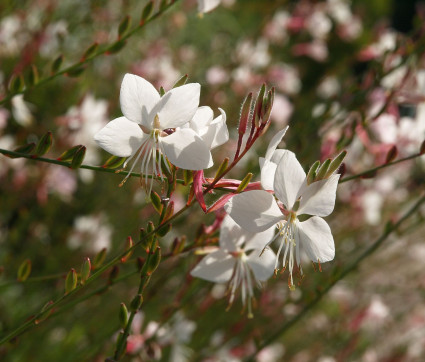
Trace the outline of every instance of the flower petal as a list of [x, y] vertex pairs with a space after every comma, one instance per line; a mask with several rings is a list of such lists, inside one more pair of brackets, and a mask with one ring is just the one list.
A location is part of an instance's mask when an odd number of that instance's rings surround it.
[[198, 11], [201, 13], [205, 13], [210, 11], [217, 7], [220, 3], [221, 0], [198, 0]]
[[288, 152], [292, 153], [291, 151], [279, 149], [275, 150], [271, 158], [272, 159], [260, 158], [259, 163], [260, 161], [261, 179], [261, 183], [262, 187], [266, 190], [274, 190], [274, 181], [277, 165], [281, 159], [284, 154]]
[[139, 149], [144, 139], [149, 135], [144, 134], [139, 125], [131, 121], [124, 117], [120, 117], [111, 121], [103, 128], [95, 134], [94, 139], [98, 145], [108, 152], [119, 157], [128, 157], [135, 153]]
[[247, 263], [253, 272], [256, 280], [261, 281], [265, 281], [270, 278], [273, 274], [275, 265], [276, 255], [269, 247], [262, 252], [260, 248], [260, 250], [254, 250], [248, 257]]
[[149, 122], [149, 115], [154, 106], [160, 101], [160, 95], [153, 85], [141, 77], [131, 74], [126, 74], [121, 85], [120, 98], [121, 109], [125, 117], [131, 121], [138, 123], [150, 129], [151, 129], [151, 125]]
[[306, 178], [306, 175], [302, 167], [292, 152], [285, 152], [279, 162], [275, 173], [274, 182], [274, 191], [279, 200], [282, 201], [288, 210], [292, 210], [294, 204], [296, 200], [299, 191]]
[[306, 186], [302, 192], [300, 202], [300, 206], [297, 212], [298, 215], [304, 214], [321, 216], [323, 217], [329, 215], [333, 211], [335, 203], [337, 184], [338, 186], [339, 174], [334, 174], [327, 179], [318, 181]]
[[225, 143], [229, 140], [229, 133], [226, 122], [226, 114], [224, 110], [220, 108], [219, 108], [221, 115], [214, 119], [211, 124], [210, 128], [214, 129], [214, 137], [211, 143], [210, 148], [211, 149], [213, 149]]
[[245, 244], [244, 249], [246, 251], [256, 249], [262, 250], [268, 242], [272, 239], [274, 235], [276, 230], [276, 226], [272, 226], [272, 227], [262, 232], [254, 234]]
[[235, 251], [245, 242], [253, 237], [253, 233], [248, 232], [244, 230], [227, 214], [224, 218], [221, 225], [220, 230], [220, 235], [219, 244], [221, 249], [225, 250], [230, 252]]
[[235, 260], [232, 256], [222, 250], [218, 250], [204, 257], [191, 272], [192, 276], [204, 279], [212, 282], [219, 283], [224, 283], [230, 280], [233, 273], [233, 269], [235, 264]]
[[266, 230], [284, 218], [282, 213], [277, 205], [273, 195], [265, 191], [259, 190], [254, 190], [235, 195], [224, 207], [225, 211], [244, 229], [250, 232], [260, 232]]
[[190, 127], [198, 133], [200, 133], [202, 129], [203, 129], [209, 126], [212, 121], [214, 116], [213, 111], [210, 107], [206, 106], [201, 106], [196, 110], [195, 114], [190, 122]]
[[314, 216], [306, 221], [297, 223], [297, 230], [298, 238], [302, 248], [303, 248], [310, 259], [314, 262], [326, 262], [334, 259], [335, 253], [335, 249], [334, 240], [329, 226], [324, 219]]
[[191, 121], [195, 114], [198, 108], [200, 95], [200, 84], [196, 83], [191, 83], [178, 87], [174, 88], [164, 94], [164, 95], [152, 110], [150, 116], [151, 125], [156, 115], [158, 115], [160, 124], [162, 130], [169, 128], [174, 128], [179, 127]]
[[195, 131], [189, 128], [179, 129], [171, 135], [164, 137], [160, 137], [160, 141], [167, 157], [172, 164], [180, 168], [190, 170], [199, 170], [207, 168], [211, 165], [212, 157], [209, 149], [201, 137], [198, 136]]
[[266, 152], [265, 158], [268, 160], [270, 160], [274, 152], [281, 141], [286, 132], [288, 128], [288, 126], [285, 127], [285, 128], [276, 134], [275, 134], [269, 144], [268, 148]]

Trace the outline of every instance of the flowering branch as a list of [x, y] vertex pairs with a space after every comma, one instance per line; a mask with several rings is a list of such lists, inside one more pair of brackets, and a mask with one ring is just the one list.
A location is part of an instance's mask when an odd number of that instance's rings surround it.
[[[118, 39], [114, 42], [99, 49], [96, 43], [89, 47], [81, 59], [77, 62], [59, 71], [55, 71], [52, 68], [52, 74], [31, 84], [28, 84], [24, 87], [16, 87], [19, 89], [11, 89], [8, 95], [0, 100], [0, 105], [2, 105], [9, 101], [15, 96], [19, 94], [24, 94], [28, 91], [46, 83], [47, 83], [61, 75], [74, 74], [79, 74], [84, 69], [83, 65], [93, 60], [99, 56], [116, 53], [124, 47], [127, 39], [140, 30], [144, 28], [144, 26], [162, 15], [167, 10], [179, 0], [170, 0], [170, 2], [161, 2], [161, 6], [155, 14], [150, 15], [154, 6], [152, 1], [147, 4], [143, 12], [140, 22], [132, 30], [127, 30], [129, 25], [129, 17], [126, 18], [121, 22], [119, 30]], [[54, 63], [59, 59], [63, 58], [59, 56]], [[14, 79], [22, 79], [17, 77]], [[60, 60], [59, 67], [62, 61]], [[56, 66], [53, 63], [53, 68]]]
[[280, 337], [291, 327], [304, 317], [307, 313], [309, 311], [318, 304], [323, 297], [329, 292], [336, 283], [344, 278], [358, 268], [359, 264], [374, 253], [388, 237], [392, 233], [396, 231], [404, 222], [417, 212], [419, 208], [425, 201], [425, 195], [422, 195], [415, 205], [408, 210], [395, 224], [388, 222], [381, 236], [374, 242], [355, 259], [354, 259], [352, 263], [344, 269], [317, 293], [315, 298], [304, 307], [299, 313], [289, 320], [277, 330], [258, 344], [255, 353], [243, 360], [246, 362], [251, 361], [255, 361], [256, 354], [275, 340]]

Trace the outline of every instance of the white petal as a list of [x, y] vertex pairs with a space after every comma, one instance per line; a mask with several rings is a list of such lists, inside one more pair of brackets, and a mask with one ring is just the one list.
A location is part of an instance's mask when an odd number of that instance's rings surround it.
[[189, 128], [179, 129], [171, 135], [164, 137], [160, 137], [160, 141], [162, 144], [167, 157], [172, 164], [180, 168], [190, 170], [199, 170], [207, 168], [210, 164], [212, 159], [211, 154], [209, 149], [202, 139], [196, 133], [196, 132]]
[[247, 262], [253, 272], [257, 281], [265, 281], [270, 278], [273, 274], [275, 265], [276, 255], [272, 250], [268, 248], [263, 251], [259, 250], [254, 250], [248, 257]]
[[299, 191], [306, 177], [306, 175], [302, 167], [292, 152], [285, 152], [282, 157], [276, 169], [274, 181], [274, 190], [276, 195], [279, 199], [286, 206], [288, 210], [291, 210], [296, 200]]
[[129, 120], [124, 117], [120, 117], [109, 122], [105, 127], [95, 134], [94, 139], [98, 145], [108, 152], [119, 157], [126, 157], [130, 156], [138, 150], [144, 139], [149, 135], [144, 134], [139, 125]]
[[305, 187], [301, 195], [300, 206], [297, 212], [298, 215], [304, 214], [322, 216], [327, 216], [333, 211], [335, 203], [337, 185], [340, 175], [336, 174], [331, 176], [326, 180], [321, 180], [313, 183]]
[[298, 242], [301, 242], [301, 246], [305, 251], [309, 258], [314, 262], [326, 262], [332, 260], [335, 255], [335, 247], [333, 237], [329, 225], [321, 217], [314, 216], [304, 222], [297, 223]]
[[230, 199], [228, 203], [224, 207], [225, 211], [244, 229], [250, 232], [260, 232], [266, 230], [284, 218], [282, 213], [277, 205], [273, 195], [265, 191], [259, 190], [254, 190], [239, 194]]
[[230, 255], [222, 250], [218, 250], [204, 257], [191, 272], [192, 276], [204, 279], [212, 282], [219, 283], [224, 283], [228, 281], [231, 277], [233, 273], [233, 269], [235, 264], [235, 259]]
[[134, 122], [141, 124], [150, 129], [151, 125], [148, 123], [149, 119], [149, 115], [154, 106], [159, 102], [160, 96], [158, 92], [151, 83], [140, 77], [132, 74], [126, 74], [121, 85], [120, 98], [121, 110], [126, 118]]
[[279, 149], [275, 150], [271, 158], [272, 159], [260, 158], [261, 181], [262, 187], [266, 190], [274, 190], [274, 181], [277, 165], [280, 161], [282, 157], [285, 153], [292, 153], [291, 151]]
[[223, 220], [220, 229], [220, 235], [219, 244], [221, 249], [229, 251], [236, 251], [239, 245], [240, 246], [254, 235], [254, 234], [243, 230], [229, 215], [226, 215]]
[[268, 160], [270, 160], [274, 152], [281, 141], [286, 132], [288, 128], [288, 126], [286, 127], [275, 135], [270, 142], [268, 148], [266, 152], [265, 158]]
[[152, 110], [150, 116], [151, 122], [153, 122], [155, 115], [158, 115], [160, 124], [162, 130], [169, 128], [174, 128], [179, 127], [189, 122], [193, 117], [198, 109], [200, 94], [200, 84], [196, 83], [190, 83], [170, 90], [164, 94], [164, 95]]
[[276, 231], [276, 228], [273, 224], [273, 226], [266, 230], [262, 232], [254, 234], [245, 244], [244, 249], [246, 251], [254, 249], [257, 249], [262, 250], [265, 246], [273, 237]]
[[219, 108], [221, 115], [214, 119], [211, 123], [206, 133], [201, 136], [209, 146], [211, 150], [227, 142], [229, 138], [229, 134], [228, 129], [226, 123], [226, 114], [223, 109]]
[[204, 128], [206, 128], [209, 126], [213, 119], [214, 114], [211, 108], [207, 106], [201, 106], [203, 107], [198, 107], [195, 114], [190, 122], [190, 127], [198, 133]]
[[221, 0], [198, 0], [198, 10], [200, 13], [204, 13], [208, 12], [212, 10], [219, 5]]

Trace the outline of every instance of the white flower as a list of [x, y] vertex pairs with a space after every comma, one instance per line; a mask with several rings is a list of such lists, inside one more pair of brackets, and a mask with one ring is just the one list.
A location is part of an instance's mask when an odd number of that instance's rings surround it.
[[[192, 170], [200, 170], [212, 166], [212, 159], [209, 147], [193, 129], [184, 126], [192, 120], [198, 108], [200, 93], [200, 85], [196, 83], [187, 84], [170, 90], [161, 97], [152, 84], [140, 77], [130, 74], [126, 74], [121, 87], [120, 98], [121, 109], [124, 115], [110, 122], [94, 136], [95, 140], [102, 148], [116, 156], [123, 157], [129, 157], [124, 164], [124, 168], [134, 157], [134, 162], [129, 173], [133, 170], [137, 161], [141, 159], [141, 173], [144, 177], [152, 173], [163, 178], [163, 172], [161, 166], [161, 155], [165, 155], [172, 164], [180, 168]], [[164, 163], [168, 169], [168, 164]]]
[[[225, 209], [229, 214], [241, 227], [249, 232], [261, 232], [276, 224], [278, 232], [272, 240], [265, 244], [264, 249], [275, 240], [280, 238], [280, 244], [275, 263], [275, 273], [277, 272], [278, 260], [280, 253], [284, 249], [282, 263], [284, 270], [289, 266], [288, 286], [294, 289], [293, 276], [293, 269], [296, 262], [302, 277], [302, 269], [300, 263], [300, 248], [302, 248], [313, 262], [322, 263], [333, 259], [335, 252], [333, 237], [329, 225], [321, 218], [328, 215], [333, 211], [339, 175], [332, 175], [327, 179], [314, 182], [308, 185], [305, 172], [293, 153], [287, 150], [275, 150], [286, 130], [286, 129], [277, 134], [272, 140], [267, 151], [265, 159], [260, 159], [262, 187], [268, 190], [273, 190], [277, 199], [269, 192], [261, 190], [248, 191], [235, 196], [225, 205]], [[315, 215], [305, 221], [299, 221], [299, 215]]]
[[226, 123], [226, 114], [223, 109], [219, 108], [221, 115], [213, 119], [214, 114], [211, 108], [207, 106], [203, 106], [198, 108], [193, 118], [189, 123], [189, 127], [195, 131], [203, 140], [209, 148], [211, 150], [227, 142], [229, 138], [229, 134]]
[[263, 247], [273, 236], [274, 228], [265, 229], [259, 233], [252, 233], [241, 229], [227, 214], [221, 225], [220, 234], [219, 246], [218, 250], [212, 252], [203, 258], [199, 264], [190, 272], [192, 276], [200, 278], [217, 283], [225, 283], [229, 282], [229, 289], [230, 293], [229, 306], [233, 303], [237, 287], [241, 287], [241, 296], [244, 307], [248, 297], [248, 316], [252, 318], [252, 300], [254, 296], [253, 289], [254, 282], [261, 286], [261, 282], [265, 281], [272, 276], [275, 257], [274, 251], [266, 250], [260, 257], [260, 253]]
[[209, 12], [216, 8], [219, 4], [220, 4], [221, 0], [198, 0], [198, 10], [201, 14]]

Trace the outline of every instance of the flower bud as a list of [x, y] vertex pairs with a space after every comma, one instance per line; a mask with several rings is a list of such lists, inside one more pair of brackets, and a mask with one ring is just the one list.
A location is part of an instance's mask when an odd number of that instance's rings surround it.
[[326, 159], [322, 164], [318, 170], [317, 173], [317, 177], [316, 175], [315, 181], [318, 181], [324, 179], [326, 174], [327, 174], [331, 161], [331, 159]]
[[310, 168], [307, 175], [307, 185], [309, 185], [314, 182], [315, 179], [317, 175], [317, 170], [320, 165], [320, 161], [316, 161]]
[[98, 252], [95, 257], [92, 265], [92, 269], [94, 270], [100, 267], [103, 263], [106, 257], [107, 248], [104, 248]]
[[44, 155], [45, 154], [50, 150], [52, 143], [52, 133], [49, 131], [40, 139], [38, 143], [35, 151], [35, 155], [40, 156]]
[[156, 249], [150, 257], [148, 263], [146, 274], [149, 275], [150, 275], [156, 270], [159, 265], [161, 258], [161, 249], [162, 248], [158, 247]]
[[121, 38], [128, 30], [131, 24], [131, 18], [128, 16], [126, 16], [120, 23], [118, 29], [118, 37]]
[[252, 173], [248, 173], [241, 182], [236, 191], [236, 193], [239, 193], [243, 191], [248, 185], [251, 180], [253, 175]]
[[140, 25], [143, 25], [145, 22], [150, 16], [152, 12], [153, 8], [153, 1], [149, 1], [151, 2], [147, 3], [142, 12], [140, 23]]
[[325, 176], [325, 178], [329, 177], [331, 175], [339, 168], [347, 154], [347, 151], [345, 150], [343, 151], [333, 159], [329, 166], [328, 170]]
[[398, 151], [396, 146], [394, 145], [393, 145], [388, 152], [386, 156], [386, 160], [385, 162], [386, 164], [391, 162], [397, 157]]
[[95, 42], [86, 50], [81, 59], [81, 61], [84, 61], [89, 58], [93, 56], [98, 48], [99, 43]]
[[158, 236], [163, 237], [172, 229], [172, 225], [171, 224], [167, 224], [165, 225], [160, 227], [156, 233]]
[[255, 127], [258, 128], [259, 126], [259, 121], [262, 117], [262, 112], [263, 108], [264, 98], [266, 88], [265, 84], [263, 84], [258, 94], [255, 106], [254, 115], [254, 119]]
[[267, 98], [264, 104], [263, 109], [262, 121], [262, 125], [267, 125], [269, 122], [274, 102], [275, 90], [273, 87], [268, 93]]
[[116, 42], [108, 49], [107, 54], [113, 54], [117, 53], [123, 49], [126, 44], [126, 42], [124, 40], [120, 40]]
[[161, 198], [156, 192], [152, 190], [150, 194], [150, 198], [152, 205], [158, 214], [161, 214], [163, 210], [163, 205], [161, 202]]
[[72, 268], [68, 273], [65, 282], [65, 294], [67, 294], [69, 293], [76, 288], [77, 284], [77, 274], [75, 270], [75, 269]]
[[22, 75], [16, 75], [16, 74], [12, 76], [9, 83], [9, 91], [13, 93], [17, 93], [21, 91], [25, 84]]
[[46, 303], [41, 310], [41, 314], [40, 315], [37, 319], [35, 319], [34, 323], [37, 325], [48, 318], [53, 312], [53, 309], [49, 307], [55, 303], [52, 301], [50, 301]]
[[168, 220], [174, 213], [174, 202], [172, 201], [170, 201], [167, 206], [167, 207], [163, 213], [162, 217], [160, 218], [162, 219], [161, 224], [162, 224]]
[[221, 177], [223, 173], [224, 173], [228, 166], [229, 159], [227, 156], [222, 162], [216, 173], [214, 178], [215, 180]]
[[71, 161], [75, 154], [82, 146], [83, 145], [77, 145], [71, 148], [72, 149], [67, 150], [61, 154], [59, 158], [57, 158], [57, 160], [62, 161]]
[[86, 151], [86, 147], [85, 146], [81, 146], [77, 151], [73, 157], [71, 161], [71, 165], [69, 166], [73, 169], [76, 169], [80, 167], [84, 159]]
[[38, 83], [39, 79], [39, 75], [37, 67], [33, 64], [32, 63], [30, 70], [28, 74], [28, 84], [32, 86]]
[[57, 72], [60, 68], [63, 62], [63, 55], [60, 55], [53, 61], [51, 69], [51, 73], [53, 74]]
[[140, 293], [133, 298], [133, 299], [130, 304], [131, 311], [136, 312], [141, 308], [143, 301], [143, 297]]
[[242, 105], [240, 116], [238, 131], [239, 135], [244, 135], [246, 131], [248, 122], [250, 115], [252, 104], [253, 93], [249, 93], [247, 97], [245, 99]]
[[128, 322], [128, 311], [126, 306], [125, 303], [121, 303], [120, 306], [119, 313], [119, 317], [120, 325], [122, 329], [125, 329]]
[[124, 157], [112, 156], [100, 167], [108, 169], [112, 169], [120, 167], [124, 162], [126, 158]]
[[26, 260], [22, 262], [18, 269], [17, 278], [17, 279], [19, 282], [23, 282], [27, 280], [31, 273], [31, 269], [32, 265], [30, 259], [26, 259]]
[[[13, 151], [19, 153], [28, 154], [32, 152], [36, 146], [36, 144], [34, 143], [30, 143], [18, 147]], [[20, 156], [5, 155], [10, 158], [19, 158]]]
[[85, 284], [85, 283], [89, 277], [91, 272], [91, 262], [89, 258], [87, 257], [86, 257], [81, 267], [81, 271], [80, 282], [81, 284]]
[[74, 78], [79, 76], [85, 71], [85, 67], [84, 66], [81, 66], [77, 67], [72, 67], [74, 68], [65, 73], [68, 77], [70, 77]]
[[[131, 236], [128, 236], [126, 240], [125, 250], [128, 250], [132, 248], [134, 244], [132, 239]], [[121, 262], [124, 263], [130, 258], [133, 252], [133, 249], [126, 254], [126, 255], [121, 258]]]
[[174, 88], [185, 85], [188, 79], [188, 75], [186, 74], [180, 78], [173, 86], [172, 88]]

